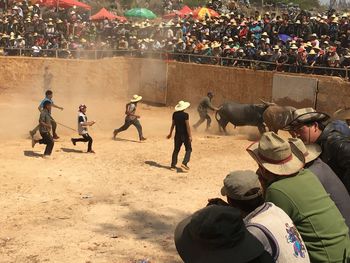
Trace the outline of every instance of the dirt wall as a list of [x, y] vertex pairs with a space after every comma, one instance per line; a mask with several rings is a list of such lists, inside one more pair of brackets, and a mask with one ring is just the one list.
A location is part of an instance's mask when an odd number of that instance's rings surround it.
[[272, 82], [273, 76], [272, 72], [260, 71], [256, 71], [245, 69], [238, 69], [215, 66], [171, 62], [168, 66], [167, 93], [167, 103], [171, 105], [175, 104], [180, 100], [186, 100], [196, 104], [208, 91], [212, 91], [216, 95], [214, 104], [219, 104], [231, 100], [244, 103], [257, 103], [260, 99], [270, 100], [272, 95]]
[[[52, 88], [55, 93], [55, 97], [68, 104], [92, 103], [98, 106], [103, 113], [113, 106], [108, 99], [112, 96], [113, 100], [125, 101], [133, 94], [138, 93], [144, 96], [146, 100], [157, 103], [165, 103], [170, 106], [174, 105], [180, 100], [190, 101], [194, 107], [198, 102], [209, 90], [216, 94], [214, 104], [218, 105], [225, 101], [232, 100], [244, 103], [257, 103], [261, 99], [272, 100], [272, 89], [274, 72], [260, 71], [224, 67], [173, 62], [166, 63], [161, 61], [119, 57], [94, 61], [90, 60], [79, 60], [19, 58], [0, 57], [0, 93], [11, 94], [12, 90], [20, 91], [12, 101], [31, 100], [36, 103], [44, 95], [43, 81], [44, 67], [49, 65], [49, 70], [53, 75]], [[318, 78], [317, 110], [333, 113], [338, 108], [350, 105], [350, 83], [336, 77], [316, 76], [306, 76], [305, 78]], [[110, 103], [100, 104], [101, 100]]]

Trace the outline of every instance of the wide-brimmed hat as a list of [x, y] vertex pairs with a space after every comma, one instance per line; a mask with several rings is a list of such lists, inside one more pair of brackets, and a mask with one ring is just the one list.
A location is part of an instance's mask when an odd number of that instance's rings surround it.
[[322, 148], [317, 144], [309, 144], [305, 145], [303, 141], [301, 139], [297, 138], [289, 138], [288, 140], [291, 145], [292, 151], [299, 151], [303, 154], [305, 159], [305, 163], [308, 163], [316, 159], [320, 156], [322, 152]]
[[[257, 175], [254, 171], [248, 170], [243, 171], [235, 171], [228, 174], [224, 180], [224, 185], [221, 190], [221, 194], [235, 200], [250, 200], [262, 195], [261, 186]], [[247, 194], [254, 189], [261, 189], [254, 194]]]
[[287, 130], [287, 131], [291, 130], [295, 127], [319, 121], [322, 122], [327, 120], [331, 117], [328, 114], [320, 112], [318, 112], [312, 108], [301, 108], [303, 109], [298, 109], [293, 112], [293, 116], [292, 121], [283, 128], [283, 130]]
[[190, 106], [190, 103], [188, 102], [183, 101], [179, 101], [177, 105], [175, 107], [175, 111], [182, 111], [186, 109]]
[[129, 101], [134, 102], [138, 102], [142, 100], [142, 96], [136, 95], [137, 94], [133, 95], [132, 99]]
[[199, 263], [222, 263], [233, 262], [238, 263], [249, 262], [258, 257], [264, 253], [264, 249], [260, 242], [251, 234], [247, 230], [241, 217], [240, 211], [236, 208], [216, 205], [212, 205], [198, 211], [191, 216], [185, 219], [178, 224], [176, 228], [174, 237], [176, 249], [184, 262]]
[[270, 172], [276, 175], [283, 176], [288, 176], [296, 173], [300, 171], [304, 166], [304, 157], [302, 153], [298, 152], [292, 152], [290, 144], [282, 138], [273, 132], [268, 132], [263, 134], [259, 142], [254, 143], [248, 147], [247, 151], [253, 158], [256, 162]]
[[333, 115], [334, 120], [335, 119], [342, 120], [350, 120], [350, 108], [346, 108], [344, 109], [340, 109], [336, 111]]

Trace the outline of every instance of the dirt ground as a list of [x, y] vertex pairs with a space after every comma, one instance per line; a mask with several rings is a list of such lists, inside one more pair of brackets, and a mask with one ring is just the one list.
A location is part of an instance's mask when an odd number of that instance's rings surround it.
[[[151, 262], [182, 262], [176, 252], [173, 240], [173, 234], [176, 224], [183, 218], [206, 204], [208, 198], [219, 197], [223, 179], [231, 170], [242, 169], [256, 169], [256, 165], [244, 150], [257, 135], [257, 128], [241, 128], [235, 131], [231, 129], [231, 136], [218, 135], [216, 123], [209, 134], [204, 132], [204, 125], [193, 135], [193, 152], [189, 173], [173, 172], [168, 169], [174, 142], [165, 138], [168, 133], [171, 122], [172, 108], [157, 107], [141, 104], [139, 108], [145, 136], [149, 139], [144, 143], [137, 142], [137, 133], [134, 127], [119, 135], [116, 141], [111, 140], [113, 129], [119, 127], [123, 122], [126, 98], [121, 99], [114, 93], [104, 93], [98, 96], [98, 91], [77, 92], [69, 87], [58, 89], [56, 85], [54, 101], [65, 108], [63, 112], [53, 109], [53, 116], [59, 122], [76, 129], [77, 107], [80, 103], [85, 103], [89, 106], [87, 114], [90, 120], [96, 120], [97, 124], [89, 131], [94, 140], [95, 155], [84, 153], [87, 146], [79, 143], [75, 148], [70, 141], [71, 137], [77, 136], [77, 133], [59, 125], [58, 132], [61, 138], [55, 145], [52, 158], [48, 160], [41, 158], [44, 147], [38, 144], [33, 150], [27, 132], [37, 124], [38, 116], [37, 106], [42, 98], [42, 89], [33, 89], [18, 87], [0, 90], [0, 179], [0, 262], [20, 262], [111, 263], [115, 262], [126, 263], [147, 259]], [[194, 104], [189, 114], [192, 125], [198, 118]], [[183, 158], [183, 150], [178, 157]]]

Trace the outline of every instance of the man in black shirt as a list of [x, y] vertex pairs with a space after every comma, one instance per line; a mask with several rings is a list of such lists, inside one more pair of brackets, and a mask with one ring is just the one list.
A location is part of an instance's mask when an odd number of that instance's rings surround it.
[[184, 143], [186, 152], [181, 167], [185, 170], [189, 171], [188, 163], [190, 160], [192, 149], [191, 144], [192, 140], [190, 127], [189, 122], [189, 114], [184, 111], [190, 106], [189, 102], [180, 101], [175, 107], [175, 111], [172, 118], [172, 123], [169, 135], [167, 137], [169, 140], [172, 136], [173, 131], [175, 127], [174, 150], [172, 156], [171, 170], [175, 170], [177, 162], [179, 152], [181, 147]]

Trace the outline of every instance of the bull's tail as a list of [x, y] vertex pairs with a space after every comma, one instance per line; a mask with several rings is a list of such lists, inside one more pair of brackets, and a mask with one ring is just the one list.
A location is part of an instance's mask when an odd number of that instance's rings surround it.
[[[219, 114], [219, 111], [222, 109], [223, 105], [221, 105], [218, 110], [218, 111], [215, 112], [215, 118], [217, 121], [219, 123], [221, 119], [221, 116]], [[220, 120], [219, 117], [219, 115], [220, 116]]]

